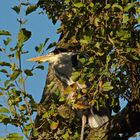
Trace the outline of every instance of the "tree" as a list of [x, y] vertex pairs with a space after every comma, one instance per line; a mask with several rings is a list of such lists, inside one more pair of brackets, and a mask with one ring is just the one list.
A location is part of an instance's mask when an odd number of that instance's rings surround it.
[[[12, 61], [13, 53], [9, 55], [6, 53], [4, 47], [0, 50], [7, 55], [11, 63], [4, 62], [0, 62], [0, 66], [5, 66], [11, 68], [13, 74], [9, 74], [9, 70], [3, 68], [1, 72], [5, 73], [9, 79], [5, 83], [4, 88], [1, 88], [1, 94], [2, 96], [4, 91], [7, 94], [10, 113], [12, 113], [12, 117], [4, 114], [9, 112], [7, 108], [1, 107], [2, 112], [1, 117], [2, 122], [6, 124], [9, 123], [19, 126], [28, 139], [78, 139], [80, 135], [81, 120], [76, 112], [80, 109], [86, 109], [94, 106], [99, 111], [101, 106], [106, 106], [106, 101], [109, 100], [109, 104], [111, 108], [116, 114], [110, 118], [110, 120], [99, 128], [91, 129], [87, 126], [84, 137], [88, 140], [105, 140], [114, 139], [118, 140], [123, 139], [127, 139], [140, 131], [140, 124], [138, 120], [140, 117], [140, 66], [140, 32], [139, 27], [140, 20], [139, 16], [140, 12], [140, 3], [134, 0], [115, 0], [97, 1], [85, 0], [81, 1], [73, 0], [66, 0], [62, 1], [56, 0], [49, 1], [39, 0], [36, 5], [30, 5], [27, 3], [21, 3], [19, 4], [27, 6], [26, 14], [33, 12], [36, 8], [41, 7], [54, 24], [58, 21], [61, 21], [61, 25], [57, 32], [62, 34], [58, 42], [50, 44], [47, 49], [48, 49], [55, 45], [69, 50], [78, 52], [78, 59], [84, 67], [73, 72], [72, 76], [74, 80], [81, 83], [88, 82], [90, 83], [90, 87], [81, 91], [77, 96], [74, 103], [66, 103], [65, 98], [61, 96], [61, 92], [56, 85], [61, 84], [54, 75], [52, 69], [49, 69], [48, 76], [40, 104], [36, 104], [32, 97], [23, 90], [17, 90], [16, 85], [12, 84], [18, 82], [23, 85], [27, 76], [33, 76], [32, 71], [36, 68], [43, 69], [42, 65], [38, 64], [31, 69], [24, 70], [25, 76], [25, 80], [23, 77], [23, 73], [20, 64], [22, 52], [24, 53], [22, 49], [25, 41], [29, 39], [31, 34], [28, 30], [21, 28], [18, 35], [17, 46], [10, 51], [15, 52], [19, 65], [17, 66]], [[125, 108], [121, 110], [119, 98], [125, 98], [128, 102]], [[45, 45], [48, 39], [45, 42], [45, 43], [36, 48], [36, 52], [41, 52]], [[37, 112], [36, 121], [32, 122], [31, 118], [33, 111]], [[1, 31], [0, 35], [10, 35], [10, 33], [6, 31]], [[20, 7], [15, 5], [14, 10], [18, 13]], [[3, 43], [8, 46], [9, 39], [8, 37]], [[75, 89], [68, 87], [66, 91]], [[70, 104], [73, 109], [68, 108]], [[81, 98], [86, 99], [81, 101]], [[85, 54], [88, 57], [84, 57]]]

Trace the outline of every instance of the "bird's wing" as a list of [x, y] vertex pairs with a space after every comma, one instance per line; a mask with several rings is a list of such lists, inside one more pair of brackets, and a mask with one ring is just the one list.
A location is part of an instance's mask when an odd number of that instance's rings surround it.
[[26, 61], [30, 61], [43, 62], [47, 62], [48, 58], [48, 56], [40, 56], [32, 58], [31, 58]]

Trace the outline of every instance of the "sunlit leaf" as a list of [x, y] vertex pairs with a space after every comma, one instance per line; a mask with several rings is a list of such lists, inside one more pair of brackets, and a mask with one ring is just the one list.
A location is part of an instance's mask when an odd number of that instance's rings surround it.
[[62, 136], [65, 140], [69, 138], [69, 132], [68, 131]]
[[26, 110], [26, 106], [25, 105], [21, 105], [20, 107], [19, 105], [19, 110], [22, 111]]
[[0, 30], [0, 35], [12, 36], [10, 35], [12, 34], [8, 31], [4, 30]]
[[57, 129], [57, 128], [59, 124], [59, 122], [55, 122], [53, 121], [50, 126], [51, 130], [53, 130]]
[[27, 130], [31, 130], [32, 128], [32, 123], [28, 123], [30, 124], [27, 124], [23, 127]]
[[0, 96], [1, 96], [5, 95], [1, 92], [0, 91]]
[[9, 113], [9, 110], [8, 109], [4, 107], [0, 107], [0, 113]]
[[122, 6], [116, 3], [112, 5], [112, 8], [115, 9], [115, 8], [120, 10], [121, 12], [123, 10]]
[[76, 109], [85, 109], [89, 106], [87, 106], [81, 103], [75, 103], [77, 104], [73, 104], [73, 107]]
[[6, 114], [1, 114], [2, 113], [4, 112], [0, 112], [0, 118], [0, 122], [4, 122], [2, 123], [7, 124], [5, 121], [9, 118]]
[[33, 12], [37, 9], [37, 5], [29, 5], [26, 10], [26, 15], [27, 15]]
[[106, 9], [108, 9], [112, 6], [109, 4], [105, 4], [107, 5], [103, 8]]
[[73, 81], [77, 81], [80, 76], [80, 72], [73, 72], [71, 77]]
[[125, 6], [124, 11], [127, 12], [133, 7], [134, 7], [134, 3], [132, 2], [133, 3], [129, 3]]
[[21, 136], [17, 133], [12, 133], [8, 135], [7, 138], [9, 140], [23, 140], [23, 136]]
[[20, 74], [20, 70], [16, 70], [13, 72], [14, 73], [10, 75], [10, 80], [14, 81]]
[[110, 82], [105, 82], [102, 86], [103, 91], [109, 91], [113, 89], [113, 85], [112, 87]]
[[130, 20], [129, 19], [128, 15], [124, 14], [123, 15], [123, 19], [122, 23], [126, 23]]
[[27, 41], [31, 36], [31, 32], [27, 30], [24, 28], [20, 29], [20, 30], [17, 37], [19, 43], [20, 41], [21, 43]]
[[97, 16], [94, 21], [94, 24], [97, 28], [99, 25], [100, 20]]
[[16, 50], [15, 57], [18, 61], [20, 57], [20, 52], [18, 51], [17, 52]]
[[85, 5], [81, 2], [77, 3], [75, 3], [74, 6], [78, 8], [80, 8], [84, 6]]
[[19, 83], [22, 84], [23, 84], [24, 80], [22, 76], [20, 76], [18, 80]]
[[87, 89], [85, 87], [83, 90], [82, 88], [82, 93], [85, 93], [83, 94], [87, 93]]

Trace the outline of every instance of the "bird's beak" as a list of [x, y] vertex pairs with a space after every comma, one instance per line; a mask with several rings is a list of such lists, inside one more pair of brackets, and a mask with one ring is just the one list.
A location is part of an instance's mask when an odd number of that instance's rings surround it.
[[48, 55], [36, 57], [28, 59], [27, 61], [30, 61], [33, 62], [31, 61], [36, 62], [50, 62], [51, 60], [54, 56], [54, 54], [53, 53], [49, 53]]

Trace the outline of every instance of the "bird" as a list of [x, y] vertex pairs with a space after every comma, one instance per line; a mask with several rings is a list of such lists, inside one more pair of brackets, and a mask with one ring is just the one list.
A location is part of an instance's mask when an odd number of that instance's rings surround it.
[[[65, 89], [69, 86], [73, 85], [75, 83], [72, 79], [71, 76], [74, 68], [82, 68], [82, 66], [80, 62], [78, 61], [77, 56], [77, 52], [68, 51], [67, 49], [61, 48], [55, 48], [55, 49], [47, 54], [48, 55], [40, 56], [28, 59], [28, 61], [35, 62], [48, 62], [52, 68], [56, 77], [57, 77]], [[88, 123], [91, 129], [92, 128], [96, 128], [100, 126], [109, 120], [110, 112], [109, 113], [108, 109], [103, 109], [100, 111], [98, 111], [93, 107], [87, 111], [85, 111], [89, 113], [82, 113], [82, 120], [81, 135], [80, 140], [83, 140], [84, 133], [84, 129], [88, 118]], [[80, 85], [77, 81], [76, 86], [77, 84], [77, 90], [88, 87], [86, 86], [88, 85]], [[65, 97], [66, 99], [71, 100], [72, 100], [75, 93], [73, 92], [72, 92], [66, 97]]]

